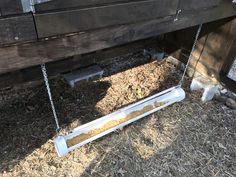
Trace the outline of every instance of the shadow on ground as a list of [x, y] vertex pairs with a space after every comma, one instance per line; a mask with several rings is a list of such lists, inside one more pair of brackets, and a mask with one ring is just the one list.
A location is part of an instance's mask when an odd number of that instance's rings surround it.
[[[21, 97], [17, 96], [7, 104], [1, 106], [1, 112], [0, 124], [2, 132], [0, 136], [1, 142], [0, 149], [2, 153], [0, 161], [1, 169], [6, 175], [21, 176], [25, 175], [32, 176], [126, 176], [195, 176], [235, 176], [236, 143], [235, 138], [236, 113], [219, 103], [213, 102], [205, 104], [200, 103], [200, 94], [188, 94], [187, 99], [180, 103], [170, 106], [127, 127], [86, 145], [62, 158], [57, 157], [51, 140], [55, 134], [55, 126], [45, 90], [43, 85], [31, 89]], [[172, 67], [167, 62], [163, 62], [164, 68], [157, 61], [122, 73], [93, 82], [82, 84], [74, 90], [69, 90], [63, 81], [55, 79], [51, 83], [56, 105], [59, 112], [60, 123], [67, 129], [83, 124], [134, 101], [153, 94], [177, 84], [181, 74]]]
[[[46, 143], [56, 135], [55, 131], [56, 127], [44, 85], [40, 84], [29, 88], [21, 88], [13, 90], [6, 90], [1, 92], [0, 103], [0, 131], [1, 129], [0, 139], [1, 143], [0, 148], [1, 153], [0, 164], [0, 172], [3, 173], [11, 172], [14, 167], [23, 159]], [[50, 84], [56, 109], [58, 112], [59, 122], [65, 131], [99, 118], [104, 115], [96, 108], [96, 104], [103, 99], [111, 85], [110, 81], [94, 81], [81, 83], [74, 89], [70, 89], [64, 81], [60, 78], [57, 78], [50, 80]], [[151, 60], [149, 58], [145, 58], [140, 53], [129, 55], [123, 58], [116, 58], [100, 64], [106, 69], [105, 76], [109, 76], [126, 70], [133, 67], [142, 65]]]
[[[215, 102], [206, 104], [199, 103], [199, 94], [191, 95], [188, 94], [188, 98], [183, 102], [173, 105], [129, 126], [120, 132], [111, 135], [100, 141], [92, 145], [99, 155], [91, 161], [90, 165], [86, 167], [84, 172], [81, 176], [87, 177], [92, 176], [146, 176], [150, 177], [163, 176], [174, 176], [178, 177], [189, 176], [195, 177], [216, 176], [235, 176], [236, 156], [235, 150], [236, 144], [235, 134], [236, 122], [235, 118], [236, 112]], [[107, 143], [110, 141], [114, 142], [111, 144]]]
[[[47, 96], [44, 91], [44, 86], [33, 88], [37, 92], [31, 97], [30, 95], [18, 100], [14, 100], [14, 103], [7, 104], [1, 108], [0, 112], [1, 116], [0, 122], [1, 136], [0, 134], [1, 143], [0, 147], [2, 154], [0, 160], [1, 171], [7, 171], [14, 166], [14, 162], [18, 163], [20, 159], [22, 159], [36, 149], [45, 143], [55, 135], [55, 123], [48, 103]], [[110, 86], [110, 84], [106, 82], [95, 82], [84, 84], [79, 88], [69, 92], [69, 90], [64, 83], [59, 86], [57, 82], [53, 82], [52, 90], [60, 90], [53, 93], [55, 100], [56, 108], [59, 112], [60, 125], [64, 127], [77, 120], [79, 124], [83, 124], [93, 120], [101, 116], [95, 107], [96, 103], [103, 98], [107, 90]], [[8, 164], [12, 164], [9, 168]]]

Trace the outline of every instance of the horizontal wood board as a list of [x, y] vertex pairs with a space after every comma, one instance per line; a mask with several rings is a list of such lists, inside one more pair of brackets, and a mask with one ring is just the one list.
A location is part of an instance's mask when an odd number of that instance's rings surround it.
[[0, 61], [0, 73], [3, 73], [33, 66], [43, 63], [54, 62], [72, 56], [93, 52], [99, 50], [116, 46], [135, 41], [182, 29], [197, 25], [201, 23], [205, 23], [229, 17], [236, 16], [236, 7], [233, 7], [232, 2], [226, 1], [222, 5], [208, 10], [201, 13], [197, 12], [181, 13], [178, 21], [168, 21], [157, 19], [126, 25], [121, 25], [108, 28], [105, 28], [71, 36], [44, 41], [8, 47], [0, 48], [0, 52], [1, 56]]
[[69, 10], [63, 11], [35, 14], [35, 21], [38, 34], [39, 38], [49, 37], [52, 36], [65, 34], [82, 31], [107, 27], [111, 26], [124, 24], [135, 23], [142, 21], [163, 17], [175, 15], [177, 10], [178, 0], [146, 0], [142, 1], [137, 1], [126, 3], [122, 3], [97, 7], [88, 8], [82, 9]]
[[27, 15], [16, 16], [12, 16], [7, 18], [0, 18], [0, 45], [14, 43], [29, 41], [35, 40], [37, 39], [37, 35], [35, 29], [35, 27], [32, 15], [31, 14], [27, 14]]

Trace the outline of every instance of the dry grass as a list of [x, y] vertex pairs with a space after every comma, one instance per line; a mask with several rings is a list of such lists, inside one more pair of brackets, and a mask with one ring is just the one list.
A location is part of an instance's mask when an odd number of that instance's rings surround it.
[[[1, 152], [0, 169], [3, 176], [102, 176], [135, 176], [139, 177], [146, 176], [150, 177], [163, 176], [205, 176], [219, 177], [224, 176], [236, 176], [236, 112], [217, 102], [212, 102], [205, 104], [201, 103], [199, 93], [190, 93], [187, 89], [187, 100], [166, 108], [117, 132], [111, 134], [78, 149], [63, 158], [57, 157], [52, 142], [55, 127], [43, 85], [35, 87], [24, 89], [6, 90], [1, 92], [0, 115], [1, 144], [0, 148]], [[121, 70], [126, 69], [127, 65], [137, 65], [145, 61], [141, 55], [129, 55], [122, 58], [117, 58], [114, 63], [102, 64], [106, 69], [106, 75], [103, 79], [78, 86], [75, 90], [68, 89], [62, 80], [56, 79], [51, 83], [54, 91], [56, 106], [59, 111], [60, 122], [66, 130], [100, 117], [121, 107], [176, 84], [181, 75], [170, 62], [166, 61], [162, 63], [153, 62], [116, 74], [114, 68]]]

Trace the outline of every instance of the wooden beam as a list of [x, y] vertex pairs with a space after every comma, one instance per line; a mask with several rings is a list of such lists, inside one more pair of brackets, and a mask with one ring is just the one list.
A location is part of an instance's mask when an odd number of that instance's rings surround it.
[[197, 71], [206, 76], [218, 79], [219, 80], [220, 79], [219, 75], [224, 65], [227, 65], [227, 63], [232, 63], [236, 55], [235, 46], [236, 37], [235, 33], [236, 29], [236, 17], [235, 19], [229, 22], [224, 25], [217, 28], [207, 35], [201, 38], [198, 43], [196, 49], [193, 54], [193, 59], [191, 63], [191, 64]]
[[114, 27], [101, 29], [81, 34], [51, 40], [8, 47], [0, 48], [1, 59], [0, 60], [0, 73], [5, 73], [11, 71], [29, 67], [44, 63], [60, 60], [69, 57], [76, 55], [87, 53], [131, 42], [159, 35], [165, 33], [182, 29], [189, 27], [194, 26], [200, 23], [205, 23], [229, 17], [236, 15], [236, 11], [231, 2], [225, 1], [225, 3], [218, 7], [210, 9], [206, 11], [191, 13], [185, 13], [181, 14], [178, 21], [165, 22], [167, 21], [162, 22], [159, 18], [151, 21], [147, 21], [139, 23], [127, 25], [122, 25]]
[[[58, 74], [67, 72], [94, 64], [98, 64], [102, 61], [107, 60], [112, 60], [112, 58], [125, 55], [132, 52], [136, 52], [142, 49], [152, 47], [156, 47], [157, 41], [155, 38], [150, 38], [152, 39], [147, 39], [135, 42], [120, 46], [99, 51], [94, 52], [94, 53], [77, 56], [75, 56], [60, 61], [49, 63], [46, 65], [47, 69], [47, 73], [49, 77], [58, 75]], [[27, 82], [40, 80], [42, 79], [42, 75], [41, 71], [40, 66], [35, 66], [29, 68], [15, 71], [7, 73], [0, 75], [0, 88], [3, 88], [13, 86]]]
[[[77, 8], [81, 9], [81, 8], [98, 6], [112, 4], [117, 4], [123, 2], [128, 2], [141, 1], [139, 0], [93, 0], [79, 0], [81, 1], [75, 0], [66, 1], [64, 0], [52, 0], [54, 1], [49, 1], [45, 3], [39, 4], [38, 4], [35, 6], [36, 12], [43, 12], [52, 10], [56, 10], [73, 8]], [[183, 0], [179, 0], [180, 2], [180, 6], [178, 7], [184, 11], [189, 10], [194, 10], [205, 9], [219, 5], [221, 0], [187, 0], [189, 1]]]
[[[226, 61], [228, 61], [224, 63], [221, 69], [222, 74], [223, 73], [225, 73], [225, 75], [227, 75], [232, 66], [234, 62], [234, 60], [236, 56], [236, 37], [234, 36], [232, 40], [231, 38], [232, 42], [231, 47], [229, 53], [228, 51], [228, 55], [226, 57]], [[236, 29], [236, 21], [235, 19], [233, 23], [232, 21], [231, 27], [233, 27], [235, 31]]]
[[[235, 34], [236, 28], [236, 17], [229, 17], [231, 18], [224, 19], [214, 22], [208, 23], [203, 25], [197, 45], [195, 50], [193, 54], [193, 58], [191, 60], [190, 66], [195, 69], [202, 74], [206, 76], [211, 78], [213, 76], [219, 79], [219, 74], [222, 70], [227, 74], [233, 62], [236, 55], [236, 38]], [[167, 52], [176, 58], [186, 63], [189, 57], [190, 52], [193, 44], [196, 33], [198, 29], [198, 26], [189, 28], [174, 32], [167, 35], [165, 39], [167, 48]]]
[[36, 4], [35, 8], [37, 13], [38, 12], [43, 12], [47, 11], [56, 10], [76, 8], [80, 9], [83, 8], [94, 7], [104, 5], [114, 4], [131, 2], [131, 1], [135, 2], [136, 1], [141, 1], [139, 0], [78, 0], [71, 0], [67, 1], [63, 0], [52, 0], [54, 1], [49, 1], [44, 3], [38, 4]]
[[35, 29], [35, 27], [32, 15], [28, 14], [26, 15], [16, 16], [5, 18], [0, 18], [0, 46], [2, 45], [6, 45], [12, 43], [21, 42], [32, 41], [37, 39], [37, 35]]
[[[35, 14], [34, 16], [37, 30], [39, 38], [43, 38], [53, 36], [66, 34], [70, 33], [95, 29], [102, 28], [110, 26], [133, 23], [163, 17], [176, 15], [178, 0], [143, 0], [141, 1], [133, 1], [126, 3], [122, 3], [89, 8], [61, 11]], [[168, 20], [174, 19], [173, 18], [164, 18]]]
[[[166, 48], [166, 52], [185, 63], [187, 62], [192, 46], [194, 42], [194, 38], [198, 29], [198, 26], [193, 26], [195, 27], [191, 27], [173, 32], [165, 35], [165, 38], [162, 45]], [[231, 22], [236, 17], [228, 17], [230, 18], [226, 18], [219, 20], [207, 23], [204, 24], [201, 31], [200, 35], [199, 39], [200, 38], [204, 37], [218, 28], [227, 24]]]
[[[236, 54], [236, 38], [235, 34], [236, 28], [236, 18], [229, 18], [205, 24], [204, 24], [201, 32], [199, 41], [198, 41], [196, 49], [191, 60], [190, 66], [198, 72], [212, 80], [216, 80], [222, 83], [232, 91], [236, 91], [236, 82], [231, 79], [227, 77], [229, 71], [234, 61]], [[198, 28], [194, 27], [174, 32], [167, 35], [166, 34], [164, 46], [168, 49], [167, 52], [176, 58], [186, 63], [189, 57], [190, 52], [194, 41], [194, 38]], [[194, 76], [195, 72], [190, 72], [191, 76]]]
[[0, 7], [1, 15], [4, 16], [16, 14], [22, 14], [23, 12], [22, 3], [21, 5], [21, 0], [0, 0]]
[[209, 9], [207, 8], [218, 6], [220, 4], [221, 0], [187, 0], [189, 1], [184, 0], [180, 0], [180, 4], [179, 8], [183, 11], [198, 10]]

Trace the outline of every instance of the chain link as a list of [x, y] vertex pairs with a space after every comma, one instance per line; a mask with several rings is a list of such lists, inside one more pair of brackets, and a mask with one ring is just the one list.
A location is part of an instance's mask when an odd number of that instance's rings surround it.
[[203, 25], [201, 24], [200, 24], [197, 32], [195, 38], [195, 40], [190, 53], [187, 64], [186, 64], [184, 72], [181, 79], [179, 83], [179, 85], [181, 88], [183, 84], [185, 79], [185, 76], [187, 72], [190, 62], [192, 58], [193, 53], [196, 47], [199, 36]]
[[55, 121], [57, 129], [56, 127], [56, 130], [58, 134], [59, 132], [61, 128], [60, 128], [58, 119], [54, 104], [52, 97], [52, 96], [49, 84], [47, 72], [45, 64], [41, 64], [41, 70], [43, 74], [44, 80], [48, 94], [49, 99], [50, 101], [51, 107]]

